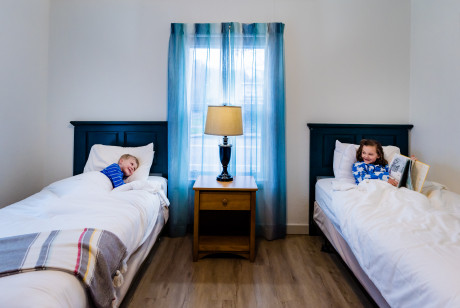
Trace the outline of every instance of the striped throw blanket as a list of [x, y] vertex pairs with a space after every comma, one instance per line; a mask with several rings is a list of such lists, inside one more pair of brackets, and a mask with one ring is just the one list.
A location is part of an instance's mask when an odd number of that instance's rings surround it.
[[110, 307], [117, 303], [114, 286], [112, 281], [116, 274], [120, 275], [119, 271], [126, 255], [126, 247], [113, 233], [103, 230], [87, 228], [72, 230], [59, 230], [0, 238], [0, 277], [24, 272], [49, 269], [66, 271], [72, 273], [80, 279], [86, 287], [95, 306], [100, 307]]

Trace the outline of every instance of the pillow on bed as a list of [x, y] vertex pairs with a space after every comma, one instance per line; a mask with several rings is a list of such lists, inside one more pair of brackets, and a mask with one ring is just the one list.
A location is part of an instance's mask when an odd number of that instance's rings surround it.
[[[354, 144], [342, 143], [336, 139], [336, 144], [334, 152], [333, 167], [334, 174], [335, 178], [350, 179], [354, 180], [354, 177], [352, 173], [352, 167], [356, 160], [356, 152], [360, 145]], [[384, 156], [387, 161], [390, 162], [395, 154], [400, 154], [400, 149], [395, 146], [383, 146]]]
[[391, 162], [395, 154], [400, 154], [400, 150], [398, 147], [394, 146], [383, 146], [384, 156], [384, 157], [387, 161], [389, 163]]
[[118, 163], [119, 158], [124, 154], [129, 154], [135, 156], [139, 161], [139, 165], [136, 171], [124, 181], [127, 183], [137, 180], [147, 180], [148, 178], [154, 155], [153, 142], [145, 146], [135, 147], [108, 146], [106, 145], [96, 144], [92, 146], [88, 159], [84, 168], [83, 172], [96, 171], [100, 171], [102, 170], [111, 164]]
[[358, 146], [354, 144], [342, 143], [336, 139], [336, 144], [334, 152], [333, 165], [333, 169], [335, 178], [342, 179], [349, 179], [354, 180], [354, 177], [352, 173], [352, 166], [355, 161], [356, 163], [356, 151]]

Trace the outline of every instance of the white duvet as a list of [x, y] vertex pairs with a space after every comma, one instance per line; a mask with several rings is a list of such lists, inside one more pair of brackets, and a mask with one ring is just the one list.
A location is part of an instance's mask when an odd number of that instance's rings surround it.
[[[88, 227], [107, 230], [117, 235], [127, 248], [128, 257], [144, 242], [151, 232], [156, 222], [160, 208], [169, 204], [159, 182], [132, 182], [113, 190], [110, 180], [103, 174], [99, 172], [88, 172], [59, 181], [45, 187], [42, 191], [14, 204], [0, 210], [0, 237], [6, 237], [23, 234], [53, 230], [58, 230]], [[0, 306], [12, 304], [18, 307], [27, 307], [27, 298], [20, 299], [21, 291], [16, 288], [28, 285], [24, 281], [30, 282], [30, 288], [25, 288], [35, 302], [35, 306], [51, 307], [68, 306], [75, 306], [86, 305], [86, 300], [81, 290], [71, 291], [76, 287], [75, 278], [68, 274], [52, 271], [46, 271], [8, 276], [0, 279]], [[43, 294], [43, 290], [48, 290], [47, 283], [51, 283], [52, 290], [68, 283], [70, 292], [61, 294]], [[67, 276], [71, 278], [67, 282], [61, 279]], [[34, 280], [34, 276], [40, 277], [41, 281]], [[27, 280], [22, 280], [22, 276], [28, 276]], [[42, 304], [37, 299], [45, 301]], [[43, 275], [47, 275], [44, 282]]]
[[[155, 224], [159, 209], [161, 198], [151, 190], [158, 184], [151, 184], [136, 190], [128, 190], [124, 189], [131, 187], [135, 182], [121, 186], [113, 191], [110, 180], [103, 174], [99, 172], [88, 172], [58, 181], [46, 187], [40, 192], [12, 205], [0, 210], [0, 237], [5, 237], [36, 232], [87, 227], [102, 229], [110, 231], [119, 237], [127, 247], [128, 255], [143, 243]], [[152, 188], [149, 192], [147, 188]]]
[[377, 180], [367, 180], [352, 188], [348, 185], [336, 185], [332, 200], [332, 208], [338, 221], [343, 235], [363, 269], [392, 307], [460, 307], [460, 195], [447, 191], [440, 185], [427, 183], [422, 194], [403, 188], [396, 188], [385, 182]]

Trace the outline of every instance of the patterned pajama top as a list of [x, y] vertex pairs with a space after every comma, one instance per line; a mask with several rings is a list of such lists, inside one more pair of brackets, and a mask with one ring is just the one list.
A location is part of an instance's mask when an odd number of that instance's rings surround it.
[[388, 181], [389, 177], [389, 170], [388, 165], [384, 166], [371, 164], [367, 164], [363, 162], [357, 162], [353, 164], [352, 171], [357, 185], [365, 179], [379, 179], [384, 181]]

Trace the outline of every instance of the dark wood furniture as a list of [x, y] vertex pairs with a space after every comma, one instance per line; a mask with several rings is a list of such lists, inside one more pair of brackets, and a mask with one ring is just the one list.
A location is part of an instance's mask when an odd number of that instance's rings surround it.
[[193, 260], [196, 261], [200, 258], [210, 254], [221, 253], [230, 253], [242, 256], [253, 262], [255, 258], [255, 222], [256, 196], [257, 186], [252, 176], [235, 176], [233, 182], [221, 182], [217, 181], [215, 176], [200, 176], [196, 181], [193, 187], [195, 191], [194, 216], [194, 227]]
[[313, 213], [315, 198], [315, 189], [316, 179], [321, 176], [333, 176], [333, 158], [336, 140], [345, 143], [359, 144], [362, 139], [374, 139], [379, 141], [383, 146], [392, 145], [399, 147], [401, 151], [401, 154], [408, 155], [409, 151], [408, 146], [409, 131], [414, 126], [410, 124], [331, 124], [309, 123], [307, 125], [310, 130], [310, 161], [309, 184], [309, 235], [317, 235], [322, 234], [313, 219]]
[[153, 162], [149, 173], [157, 175], [167, 178], [168, 174], [168, 127], [166, 121], [71, 121], [70, 123], [75, 127], [74, 134], [74, 154], [73, 173], [74, 175], [82, 173], [92, 146], [96, 144], [131, 147], [143, 146], [153, 142], [155, 152]]

